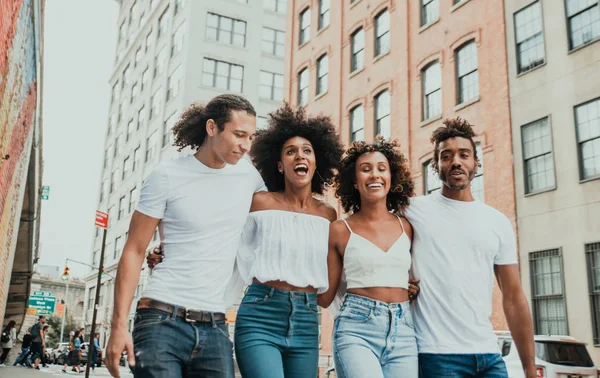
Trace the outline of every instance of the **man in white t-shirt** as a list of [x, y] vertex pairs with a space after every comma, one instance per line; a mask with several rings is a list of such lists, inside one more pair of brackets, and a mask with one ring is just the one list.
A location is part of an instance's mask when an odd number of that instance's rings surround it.
[[479, 165], [472, 125], [459, 118], [444, 121], [442, 126], [433, 132], [431, 140], [434, 146], [433, 167], [442, 182], [441, 191], [413, 199], [405, 214], [414, 229], [412, 252], [414, 277], [420, 280], [420, 294], [414, 305], [414, 319], [419, 350], [420, 374], [422, 378], [459, 377], [496, 378], [508, 376], [491, 322], [493, 281], [495, 274], [502, 292], [504, 312], [527, 378], [536, 377], [532, 319], [528, 304], [521, 286], [517, 260], [516, 240], [511, 222], [499, 211], [473, 198], [471, 184]]
[[[196, 154], [160, 163], [143, 184], [139, 202], [131, 220], [129, 235], [118, 268], [115, 287], [115, 300], [110, 339], [107, 348], [107, 366], [113, 376], [119, 377], [118, 367], [121, 354], [125, 349], [135, 377], [154, 378], [202, 377], [229, 378], [234, 376], [232, 345], [225, 321], [225, 291], [233, 270], [239, 239], [249, 211], [253, 193], [266, 189], [259, 173], [250, 162], [242, 158], [249, 149], [256, 130], [256, 113], [251, 104], [241, 96], [228, 94], [215, 97], [207, 105], [193, 105], [185, 111], [173, 129], [176, 147], [197, 149]], [[128, 331], [127, 318], [147, 247], [157, 226], [164, 249], [164, 260], [153, 272], [149, 283], [137, 305], [132, 339]]]

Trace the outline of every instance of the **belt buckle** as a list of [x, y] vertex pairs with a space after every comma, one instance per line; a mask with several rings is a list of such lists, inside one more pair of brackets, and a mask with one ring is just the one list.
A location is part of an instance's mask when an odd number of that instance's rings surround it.
[[185, 314], [184, 320], [189, 323], [193, 323], [192, 324], [196, 323], [196, 320], [191, 319], [189, 318], [190, 310], [186, 309]]

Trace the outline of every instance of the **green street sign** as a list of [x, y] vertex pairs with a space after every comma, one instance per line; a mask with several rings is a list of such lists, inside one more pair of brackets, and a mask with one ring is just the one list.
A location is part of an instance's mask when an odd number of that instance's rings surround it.
[[48, 186], [42, 186], [42, 194], [41, 196], [42, 200], [48, 200], [49, 198], [49, 193], [50, 187]]
[[51, 292], [37, 291], [36, 290], [33, 294], [33, 296], [43, 296], [47, 297], [48, 296], [52, 296]]
[[29, 297], [28, 304], [28, 308], [36, 308], [36, 315], [51, 315], [55, 312], [56, 302], [56, 297], [52, 296], [45, 296], [33, 295]]

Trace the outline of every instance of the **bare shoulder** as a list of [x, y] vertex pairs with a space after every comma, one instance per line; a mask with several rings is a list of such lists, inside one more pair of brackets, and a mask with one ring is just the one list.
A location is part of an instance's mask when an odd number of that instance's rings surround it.
[[330, 225], [330, 231], [329, 235], [331, 240], [335, 240], [346, 237], [347, 238], [349, 233], [348, 229], [345, 224], [343, 220], [339, 220], [333, 221]]
[[276, 203], [275, 193], [262, 191], [254, 194], [252, 200], [251, 209], [250, 207], [250, 212], [273, 209], [273, 204]]
[[413, 229], [411, 224], [405, 217], [401, 216], [400, 215], [400, 220], [402, 223], [404, 230], [406, 233], [408, 237], [412, 239], [413, 233]]
[[320, 214], [326, 218], [331, 222], [335, 222], [337, 219], [337, 211], [334, 207], [327, 203], [328, 202], [318, 200], [318, 207], [317, 209]]

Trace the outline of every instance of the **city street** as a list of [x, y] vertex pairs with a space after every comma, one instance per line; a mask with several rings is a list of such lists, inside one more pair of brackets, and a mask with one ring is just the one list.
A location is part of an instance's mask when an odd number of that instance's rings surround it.
[[[76, 373], [71, 371], [69, 366], [68, 374], [62, 373], [62, 365], [49, 365], [49, 368], [43, 368], [39, 371], [32, 369], [8, 366], [0, 369], [0, 378], [25, 378], [42, 377], [76, 375], [83, 377], [85, 375], [85, 371], [82, 373]], [[99, 377], [111, 377], [108, 371], [105, 367], [95, 368], [95, 371], [90, 372], [90, 376]], [[123, 367], [120, 368], [121, 373], [121, 377], [133, 377], [129, 370]]]

